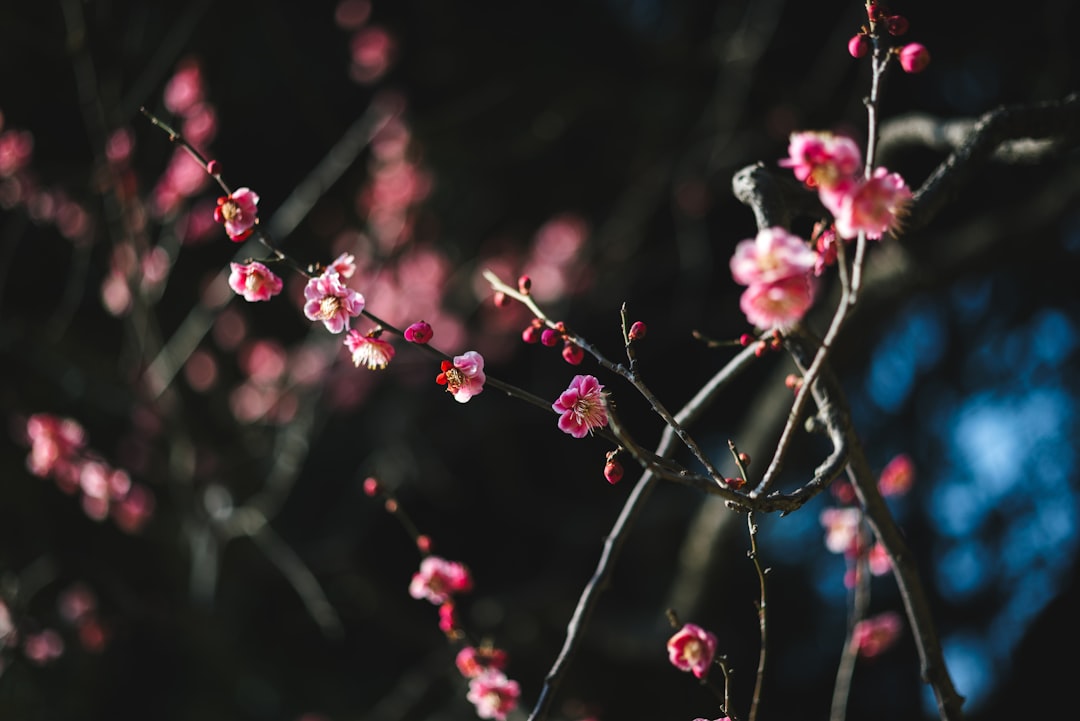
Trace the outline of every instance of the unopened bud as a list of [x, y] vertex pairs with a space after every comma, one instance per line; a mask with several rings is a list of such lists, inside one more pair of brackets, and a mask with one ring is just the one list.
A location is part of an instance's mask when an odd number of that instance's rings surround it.
[[604, 471], [604, 475], [607, 481], [613, 485], [619, 482], [622, 478], [624, 474], [624, 470], [622, 464], [615, 460], [610, 460], [605, 464]]
[[870, 39], [865, 35], [861, 33], [852, 37], [848, 42], [848, 51], [851, 56], [855, 58], [860, 58], [866, 55], [870, 48]]
[[912, 73], [917, 73], [922, 71], [929, 65], [930, 59], [930, 54], [926, 47], [918, 43], [911, 43], [903, 47], [899, 53], [899, 59], [901, 66], [905, 72]]
[[520, 293], [524, 295], [528, 295], [531, 289], [531, 278], [527, 275], [521, 275], [518, 279], [518, 288]]
[[561, 353], [566, 362], [572, 365], [578, 365], [584, 360], [584, 352], [582, 348], [574, 343], [566, 342]]
[[645, 336], [647, 331], [646, 325], [640, 321], [636, 321], [631, 326], [628, 333], [629, 340], [634, 341], [642, 340]]

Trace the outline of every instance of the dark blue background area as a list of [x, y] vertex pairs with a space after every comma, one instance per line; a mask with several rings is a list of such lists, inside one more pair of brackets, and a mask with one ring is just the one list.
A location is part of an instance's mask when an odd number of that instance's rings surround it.
[[[731, 339], [747, 330], [727, 264], [735, 243], [755, 233], [753, 214], [730, 193], [732, 173], [753, 162], [775, 163], [794, 129], [840, 128], [864, 139], [869, 68], [846, 54], [846, 41], [866, 18], [860, 2], [726, 2], [622, 0], [534, 3], [375, 0], [370, 22], [387, 28], [398, 42], [396, 64], [375, 87], [348, 79], [349, 34], [333, 24], [334, 3], [242, 2], [151, 5], [119, 1], [81, 4], [105, 128], [130, 127], [137, 137], [135, 163], [147, 186], [162, 171], [172, 148], [137, 112], [141, 104], [159, 111], [163, 84], [184, 56], [200, 59], [221, 126], [213, 147], [235, 184], [258, 188], [261, 212], [272, 212], [382, 90], [397, 91], [435, 185], [423, 208], [425, 226], [447, 255], [466, 266], [495, 239], [523, 246], [548, 217], [572, 211], [591, 224], [592, 289], [558, 305], [558, 313], [615, 359], [621, 351], [617, 320], [622, 302], [650, 326], [640, 354], [644, 378], [669, 407], [678, 408], [734, 351], [702, 348], [690, 331]], [[393, 479], [402, 504], [443, 555], [469, 563], [477, 585], [461, 608], [466, 622], [509, 651], [527, 711], [562, 643], [567, 622], [638, 471], [613, 488], [601, 479], [606, 442], [563, 436], [548, 416], [489, 390], [464, 407], [412, 379], [431, 375], [404, 351], [360, 409], [322, 417], [300, 475], [271, 526], [311, 569], [342, 620], [343, 636], [326, 639], [282, 574], [250, 538], [222, 544], [212, 598], [192, 592], [189, 525], [200, 497], [150, 476], [161, 503], [155, 524], [137, 539], [88, 520], [69, 497], [25, 471], [25, 448], [5, 433], [0, 449], [0, 595], [44, 558], [55, 579], [27, 611], [48, 620], [54, 591], [71, 579], [91, 583], [116, 633], [100, 656], [72, 651], [49, 669], [9, 658], [0, 678], [0, 717], [27, 719], [296, 719], [309, 710], [334, 719], [474, 719], [432, 607], [405, 593], [418, 556], [400, 526], [360, 490], [369, 472]], [[833, 353], [871, 464], [879, 469], [900, 452], [916, 461], [915, 488], [893, 506], [927, 585], [947, 660], [970, 719], [1049, 715], [1072, 704], [1070, 666], [1055, 659], [1077, 644], [1078, 473], [1080, 182], [1075, 148], [1031, 167], [986, 163], [926, 229], [869, 248], [872, 260], [899, 242], [917, 267], [895, 295], [870, 293]], [[123, 334], [100, 306], [96, 289], [110, 262], [105, 240], [90, 253], [74, 323], [51, 335], [65, 279], [78, 267], [69, 243], [17, 210], [1, 209], [0, 402], [6, 420], [41, 410], [79, 418], [95, 446], [111, 456], [131, 429], [135, 394], [117, 366]], [[631, 535], [554, 707], [557, 719], [719, 717], [714, 696], [666, 663], [666, 607], [702, 512], [701, 494], [670, 484], [656, 489]], [[910, 112], [971, 119], [1002, 105], [1057, 100], [1078, 88], [1075, 5], [1046, 0], [997, 10], [965, 4], [893, 3], [934, 58], [922, 75], [889, 74], [883, 93], [882, 120]], [[771, 568], [769, 673], [759, 719], [826, 719], [847, 613], [843, 560], [825, 550], [819, 514], [834, 499], [826, 492], [795, 514], [760, 519], [763, 562]], [[64, 21], [71, 4], [11, 3], [0, 9], [0, 107], [5, 125], [34, 132], [34, 172], [99, 212], [104, 210]], [[734, 706], [744, 719], [757, 658], [756, 584], [742, 519], [717, 537], [703, 601], [689, 618], [715, 630], [736, 672]], [[934, 717], [909, 633], [888, 653], [857, 666], [850, 721]], [[229, 471], [214, 477], [241, 503], [275, 467], [271, 430], [226, 428], [220, 404], [188, 394], [185, 422], [190, 433], [219, 453]], [[776, 359], [765, 359], [693, 431], [724, 462], [727, 440], [758, 415], [783, 416], [760, 405]], [[368, 172], [362, 156], [285, 244], [305, 261], [327, 258], [329, 238], [317, 218], [356, 224], [354, 197]], [[224, 243], [187, 250], [157, 311], [165, 333], [181, 323], [207, 276], [227, 263], [234, 248]], [[571, 375], [561, 359], [508, 337], [515, 349], [488, 370], [552, 399]], [[625, 384], [607, 378], [641, 443], [655, 443], [661, 425]], [[915, 188], [944, 157], [926, 149], [889, 160]], [[292, 316], [267, 304], [251, 324], [293, 342], [303, 330]], [[793, 487], [821, 460], [823, 448], [802, 438], [787, 469]], [[894, 581], [874, 579], [873, 611], [901, 609]], [[976, 237], [987, 245], [957, 265], [943, 260], [943, 251]], [[703, 214], [680, 213], [677, 198], [687, 186], [704, 192]], [[458, 310], [478, 328], [476, 300], [458, 294]], [[153, 452], [170, 458], [169, 437]]]

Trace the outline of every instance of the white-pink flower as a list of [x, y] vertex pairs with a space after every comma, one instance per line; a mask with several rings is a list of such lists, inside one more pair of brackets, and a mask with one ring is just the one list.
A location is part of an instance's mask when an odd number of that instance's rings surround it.
[[730, 268], [734, 279], [740, 284], [749, 285], [764, 283], [771, 283], [795, 276], [803, 276], [813, 271], [817, 260], [817, 253], [801, 238], [790, 233], [781, 227], [772, 227], [761, 230], [755, 238], [741, 241], [737, 246], [730, 262]]
[[800, 321], [813, 302], [814, 285], [809, 275], [789, 277], [773, 283], [760, 283], [749, 286], [740, 298], [740, 307], [750, 323], [756, 327], [765, 329], [789, 327]]
[[496, 721], [505, 721], [507, 714], [516, 707], [520, 692], [519, 684], [515, 681], [509, 679], [499, 670], [489, 670], [470, 680], [467, 699], [476, 706], [477, 715], [483, 719], [496, 719]]
[[680, 670], [692, 672], [699, 679], [705, 678], [714, 659], [718, 643], [715, 635], [695, 624], [687, 623], [667, 641], [667, 647], [670, 662]]
[[283, 287], [283, 281], [266, 266], [258, 262], [253, 262], [245, 265], [234, 262], [230, 264], [231, 272], [228, 280], [230, 288], [250, 302], [267, 301], [274, 296], [280, 293]]
[[233, 242], [240, 242], [249, 236], [258, 220], [256, 206], [260, 198], [256, 193], [245, 187], [236, 190], [228, 196], [223, 196], [218, 199], [214, 214], [215, 221], [223, 224], [228, 235]]
[[486, 379], [484, 371], [484, 359], [477, 351], [468, 351], [462, 355], [453, 357], [453, 361], [445, 360], [441, 362], [441, 371], [436, 378], [436, 382], [446, 386], [447, 391], [451, 393], [458, 402], [463, 403], [482, 392]]
[[878, 167], [870, 179], [838, 192], [821, 191], [820, 195], [822, 202], [834, 215], [836, 230], [841, 237], [848, 239], [856, 237], [860, 231], [864, 231], [869, 239], [879, 239], [886, 233], [898, 227], [902, 216], [912, 198], [912, 193], [900, 175]]
[[558, 423], [559, 429], [576, 438], [582, 438], [596, 429], [608, 425], [608, 418], [603, 398], [603, 387], [595, 377], [590, 375], [575, 375], [567, 388], [552, 405], [553, 410], [561, 414]]
[[344, 330], [350, 318], [360, 315], [365, 305], [365, 300], [362, 295], [341, 283], [338, 273], [332, 269], [327, 269], [323, 274], [310, 280], [304, 290], [305, 299], [304, 312], [307, 318], [314, 321], [322, 321], [327, 329], [333, 333], [339, 333]]
[[437, 556], [427, 556], [422, 561], [418, 572], [413, 575], [409, 589], [410, 596], [417, 599], [426, 599], [437, 606], [448, 602], [454, 594], [469, 591], [472, 586], [471, 576], [466, 566], [458, 562], [449, 561]]
[[792, 168], [795, 176], [809, 186], [823, 188], [837, 188], [856, 180], [862, 166], [861, 153], [856, 143], [850, 138], [826, 132], [805, 131], [793, 133], [790, 137], [789, 148], [789, 157], [779, 161], [779, 166]]
[[354, 255], [346, 252], [341, 254], [328, 266], [333, 269], [343, 278], [350, 278], [355, 273], [357, 268]]
[[352, 359], [356, 367], [363, 365], [372, 370], [385, 369], [395, 354], [395, 349], [390, 343], [379, 338], [362, 334], [354, 329], [349, 331], [344, 342], [352, 355]]

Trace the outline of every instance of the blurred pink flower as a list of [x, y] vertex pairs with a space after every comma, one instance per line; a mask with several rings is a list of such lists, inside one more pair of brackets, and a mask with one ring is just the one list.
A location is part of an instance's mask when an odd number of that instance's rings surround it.
[[869, 239], [879, 239], [886, 233], [898, 228], [902, 217], [913, 195], [900, 175], [878, 167], [872, 177], [840, 192], [822, 191], [820, 195], [823, 203], [834, 215], [837, 233], [844, 238], [854, 238], [862, 230]]
[[691, 672], [699, 679], [705, 678], [714, 659], [718, 642], [716, 636], [710, 632], [694, 624], [687, 623], [667, 641], [667, 646], [670, 662], [678, 669]]
[[508, 713], [516, 707], [520, 693], [520, 688], [517, 682], [509, 679], [499, 670], [489, 670], [470, 680], [467, 699], [475, 705], [477, 714], [481, 719], [496, 719], [496, 721], [504, 721]]
[[829, 132], [805, 131], [790, 134], [789, 157], [779, 161], [779, 166], [792, 168], [796, 178], [812, 187], [827, 188], [840, 188], [855, 180], [862, 166], [861, 151], [855, 142], [850, 138], [833, 134]]
[[441, 605], [449, 601], [454, 594], [469, 591], [472, 587], [471, 576], [466, 566], [458, 562], [449, 561], [437, 556], [427, 556], [421, 562], [419, 571], [413, 575], [408, 592], [415, 599], [425, 599], [436, 605]]
[[780, 227], [772, 227], [760, 231], [755, 238], [741, 241], [737, 246], [730, 262], [731, 273], [735, 281], [743, 285], [772, 283], [795, 276], [804, 276], [813, 271], [817, 260], [817, 254], [804, 240]]
[[765, 329], [791, 326], [801, 320], [813, 302], [814, 286], [809, 276], [792, 276], [776, 282], [750, 285], [740, 297], [740, 307], [750, 323], [756, 327]]

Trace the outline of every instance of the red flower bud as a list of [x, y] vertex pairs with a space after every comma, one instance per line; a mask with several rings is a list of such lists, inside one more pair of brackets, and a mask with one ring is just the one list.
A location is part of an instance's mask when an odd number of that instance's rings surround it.
[[916, 73], [920, 72], [926, 68], [930, 61], [930, 54], [926, 47], [918, 43], [911, 43], [903, 47], [899, 53], [899, 59], [901, 66], [905, 72], [912, 73]]
[[551, 347], [555, 346], [558, 342], [560, 338], [560, 334], [556, 330], [549, 328], [545, 328], [542, 332], [540, 338], [541, 343], [546, 346]]
[[852, 37], [848, 42], [848, 51], [851, 56], [855, 58], [860, 58], [866, 55], [870, 48], [870, 39], [865, 35], [860, 33]]
[[531, 278], [527, 275], [521, 275], [518, 280], [518, 288], [520, 293], [524, 295], [528, 295], [531, 289]]
[[646, 335], [647, 329], [646, 325], [640, 321], [636, 321], [631, 326], [628, 333], [629, 340], [636, 341], [643, 339]]
[[624, 470], [621, 464], [615, 460], [609, 460], [604, 467], [604, 476], [609, 483], [614, 485], [620, 481], [624, 474]]
[[572, 343], [569, 342], [565, 343], [561, 354], [566, 362], [572, 365], [578, 365], [584, 360], [584, 352], [582, 348]]

